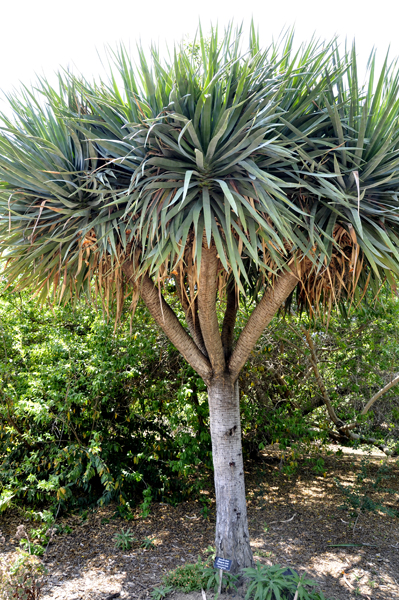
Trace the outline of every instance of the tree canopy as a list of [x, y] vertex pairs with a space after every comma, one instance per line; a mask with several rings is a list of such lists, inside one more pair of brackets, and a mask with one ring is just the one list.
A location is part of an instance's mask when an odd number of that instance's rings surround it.
[[356, 286], [397, 272], [398, 98], [398, 73], [395, 64], [386, 59], [380, 73], [375, 75], [375, 53], [369, 59], [367, 84], [359, 87], [355, 47], [340, 56], [337, 43], [322, 44], [314, 40], [294, 51], [292, 34], [262, 52], [253, 27], [248, 50], [243, 53], [240, 32], [230, 27], [220, 39], [216, 29], [208, 40], [200, 34], [191, 46], [176, 47], [169, 60], [162, 59], [154, 47], [149, 60], [141, 49], [137, 69], [122, 46], [114, 53], [114, 69], [108, 82], [89, 83], [64, 74], [59, 76], [59, 89], [54, 89], [42, 78], [35, 90], [26, 89], [9, 97], [13, 118], [3, 115], [0, 168], [2, 220], [1, 241], [11, 279], [24, 274], [23, 283], [41, 286], [44, 293], [53, 285], [61, 300], [90, 284], [91, 275], [97, 270], [101, 281], [118, 279], [118, 270], [111, 267], [134, 253], [137, 273], [147, 271], [160, 279], [182, 270], [195, 280], [199, 273], [203, 236], [208, 246], [213, 239], [223, 268], [219, 276], [225, 280], [232, 276], [242, 291], [255, 288], [274, 276], [278, 269], [295, 261], [303, 282], [303, 295], [310, 301], [353, 294]]

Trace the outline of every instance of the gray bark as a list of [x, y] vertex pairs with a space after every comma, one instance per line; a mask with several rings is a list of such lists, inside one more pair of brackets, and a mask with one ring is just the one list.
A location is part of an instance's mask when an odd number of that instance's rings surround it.
[[219, 331], [218, 319], [216, 310], [218, 281], [219, 260], [217, 257], [216, 248], [202, 248], [202, 254], [198, 295], [198, 312], [201, 330], [210, 363], [213, 371], [212, 375], [217, 376], [225, 370], [226, 363], [221, 339]]
[[238, 340], [228, 365], [229, 373], [236, 379], [247, 360], [251, 352], [257, 341], [280, 307], [297, 285], [298, 279], [293, 271], [287, 271], [280, 274], [272, 286], [268, 286], [262, 298], [253, 311], [246, 324]]
[[217, 556], [232, 560], [232, 572], [238, 572], [243, 568], [253, 566], [253, 560], [248, 529], [241, 436], [239, 397], [238, 383], [234, 382], [228, 374], [212, 380], [208, 387], [208, 396], [210, 412], [210, 419], [216, 500], [216, 533], [215, 540]]

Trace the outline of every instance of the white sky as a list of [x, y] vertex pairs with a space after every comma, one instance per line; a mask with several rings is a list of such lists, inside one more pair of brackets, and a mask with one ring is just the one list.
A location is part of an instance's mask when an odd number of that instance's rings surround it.
[[104, 47], [108, 44], [115, 45], [121, 41], [133, 48], [140, 37], [145, 47], [152, 40], [162, 44], [166, 41], [170, 45], [186, 36], [193, 37], [200, 16], [204, 31], [209, 30], [210, 22], [224, 26], [231, 18], [237, 23], [243, 21], [248, 26], [252, 15], [259, 28], [261, 37], [265, 45], [285, 27], [295, 25], [297, 42], [309, 39], [314, 31], [319, 38], [329, 39], [338, 34], [342, 42], [356, 38], [360, 63], [364, 64], [374, 44], [381, 58], [391, 44], [391, 57], [399, 56], [399, 37], [398, 30], [399, 0], [326, 0], [322, 2], [315, 0], [158, 0], [48, 0], [2, 0], [0, 12], [0, 89], [6, 92], [21, 82], [27, 84], [35, 80], [35, 73], [44, 74], [49, 78], [60, 67], [71, 67], [89, 78], [102, 70], [98, 54], [104, 56]]

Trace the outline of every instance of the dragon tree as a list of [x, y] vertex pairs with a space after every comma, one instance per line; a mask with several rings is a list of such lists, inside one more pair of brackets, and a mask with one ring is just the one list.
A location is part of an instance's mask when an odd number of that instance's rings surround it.
[[[157, 324], [204, 381], [208, 391], [217, 510], [216, 554], [233, 561], [233, 572], [253, 564], [247, 520], [241, 435], [239, 375], [259, 337], [281, 307], [295, 297], [300, 306], [328, 312], [334, 303], [359, 301], [369, 285], [377, 288], [387, 279], [393, 286], [399, 269], [399, 209], [398, 72], [394, 63], [385, 62], [377, 77], [372, 54], [365, 86], [358, 83], [355, 47], [340, 54], [336, 43], [323, 44], [314, 40], [294, 51], [292, 35], [262, 51], [253, 25], [247, 50], [242, 49], [241, 30], [230, 27], [220, 37], [216, 28], [207, 39], [199, 32], [192, 45], [177, 46], [166, 60], [152, 47], [149, 57], [140, 49], [137, 67], [122, 47], [113, 53], [109, 80], [93, 83], [63, 74], [56, 89], [41, 78], [35, 90], [26, 88], [8, 97], [13, 116], [3, 115], [0, 140], [0, 242], [7, 280], [32, 289], [41, 298], [69, 301], [84, 293], [117, 298], [117, 319], [127, 300], [132, 311], [140, 296]], [[252, 299], [254, 309], [239, 336], [235, 321], [242, 295]], [[185, 317], [184, 324], [166, 299], [165, 288], [172, 289]]]

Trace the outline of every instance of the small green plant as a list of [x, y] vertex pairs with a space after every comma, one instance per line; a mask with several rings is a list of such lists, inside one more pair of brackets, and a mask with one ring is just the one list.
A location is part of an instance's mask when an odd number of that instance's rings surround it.
[[41, 511], [31, 511], [30, 515], [30, 519], [34, 521], [40, 521], [49, 528], [53, 526], [55, 522], [55, 518], [53, 512], [49, 510], [45, 510]]
[[141, 505], [140, 506], [141, 512], [141, 516], [143, 519], [147, 517], [150, 513], [150, 509], [152, 501], [152, 491], [151, 487], [147, 487], [143, 492], [143, 495], [144, 499]]
[[210, 508], [205, 504], [204, 503], [201, 510], [201, 514], [206, 521], [209, 518]]
[[125, 531], [122, 529], [120, 533], [116, 533], [114, 537], [115, 547], [119, 548], [123, 550], [129, 550], [134, 542], [138, 540], [133, 536], [129, 528]]
[[167, 596], [167, 595], [173, 591], [173, 587], [169, 585], [170, 586], [162, 586], [155, 588], [154, 589], [151, 593], [151, 597], [155, 600], [161, 600]]
[[270, 551], [264, 551], [259, 549], [254, 551], [254, 555], [255, 553], [257, 556], [269, 558], [273, 556], [273, 553]]
[[43, 526], [36, 528], [32, 528], [30, 531], [30, 538], [33, 540], [37, 540], [45, 544], [49, 543], [48, 542], [48, 537], [47, 532], [48, 530], [47, 526]]
[[210, 545], [209, 545], [206, 550], [206, 552], [211, 560], [214, 561], [216, 556], [216, 548]]
[[199, 499], [202, 505], [201, 514], [202, 515], [204, 519], [208, 519], [210, 514], [211, 505], [211, 501], [210, 498], [204, 495], [200, 495]]
[[324, 474], [326, 469], [325, 466], [325, 460], [321, 457], [316, 459], [312, 468], [313, 471], [319, 474]]
[[40, 544], [36, 544], [32, 542], [31, 542], [27, 539], [22, 538], [20, 541], [20, 545], [23, 550], [29, 554], [35, 556], [43, 556], [45, 552], [45, 548]]
[[131, 508], [129, 502], [125, 503], [127, 504], [122, 504], [117, 506], [116, 512], [116, 516], [122, 518], [122, 519], [130, 521], [135, 519], [135, 517], [131, 510]]
[[4, 559], [0, 560], [0, 600], [38, 600], [41, 594], [42, 589], [47, 570], [38, 558], [25, 552], [20, 552], [14, 563]]
[[308, 589], [317, 585], [314, 581], [310, 580], [290, 569], [287, 569], [278, 565], [266, 566], [257, 563], [255, 568], [249, 568], [243, 569], [243, 574], [250, 582], [246, 593], [245, 600], [253, 599], [254, 600], [286, 600], [295, 596], [297, 600], [326, 600], [322, 592], [316, 592]]
[[30, 538], [26, 530], [25, 526], [22, 524], [17, 527], [15, 535], [15, 540], [19, 541], [20, 545], [25, 552], [31, 555], [42, 556], [45, 551], [44, 547], [42, 545], [33, 543]]
[[65, 525], [59, 524], [57, 525], [55, 525], [55, 527], [56, 531], [60, 534], [70, 534], [73, 530], [69, 525]]
[[155, 547], [155, 543], [154, 542], [151, 538], [147, 537], [145, 537], [142, 542], [141, 547], [145, 548], [146, 549], [150, 549]]
[[208, 590], [213, 589], [215, 593], [215, 600], [218, 598], [218, 589], [229, 590], [233, 589], [237, 592], [236, 584], [238, 580], [238, 576], [222, 570], [222, 580], [220, 586], [220, 570], [216, 569], [212, 566], [205, 566], [203, 570], [203, 579], [207, 580], [206, 587]]

